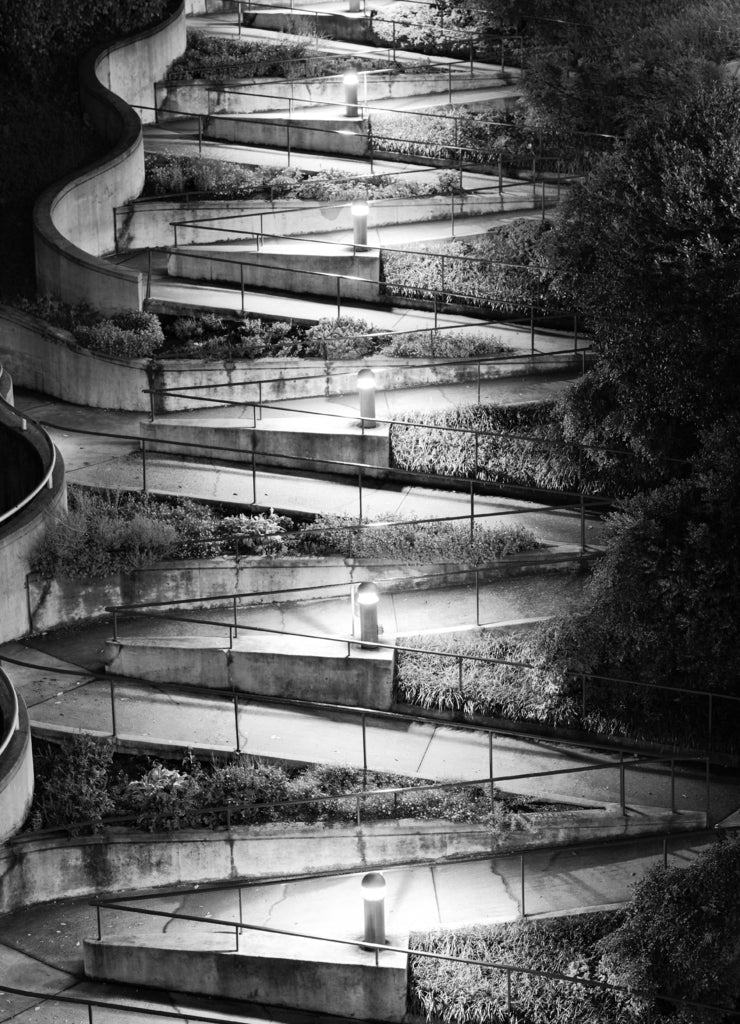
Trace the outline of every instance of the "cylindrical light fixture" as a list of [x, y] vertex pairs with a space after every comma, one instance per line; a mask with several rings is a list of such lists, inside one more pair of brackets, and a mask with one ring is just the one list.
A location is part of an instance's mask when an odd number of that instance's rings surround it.
[[385, 925], [385, 903], [386, 881], [381, 872], [370, 872], [363, 876], [361, 884], [362, 895], [364, 904], [364, 942], [382, 944], [386, 944]]
[[359, 585], [356, 597], [359, 607], [361, 648], [368, 649], [376, 647], [378, 642], [378, 612], [379, 594], [375, 584], [368, 582]]
[[352, 204], [351, 210], [353, 225], [353, 244], [357, 247], [366, 247], [367, 243], [367, 224], [369, 208], [367, 203], [363, 201], [359, 201]]
[[375, 398], [375, 376], [372, 370], [367, 367], [359, 371], [357, 378], [357, 384], [360, 401], [360, 415], [362, 418], [362, 424], [364, 428], [373, 428], [377, 426], [375, 418], [376, 413]]
[[359, 115], [358, 100], [358, 85], [359, 81], [357, 73], [349, 72], [343, 78], [345, 101], [345, 116], [349, 118], [357, 118]]

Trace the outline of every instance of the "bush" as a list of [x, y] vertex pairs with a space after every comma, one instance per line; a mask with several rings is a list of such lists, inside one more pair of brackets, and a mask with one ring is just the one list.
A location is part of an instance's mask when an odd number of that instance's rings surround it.
[[113, 747], [106, 741], [99, 741], [81, 733], [60, 744], [39, 744], [35, 761], [35, 790], [32, 818], [37, 827], [43, 828], [89, 821], [93, 832], [102, 828], [102, 817], [114, 810], [114, 803], [108, 792], [109, 772], [113, 758]]
[[[525, 974], [511, 973], [512, 1013], [507, 1012], [507, 972], [412, 955], [409, 961], [409, 1011], [437, 1024], [496, 1024], [508, 1020], [535, 1021], [539, 1024], [582, 1024], [586, 1021], [602, 1024], [626, 1024], [640, 1021], [640, 1015], [630, 1013], [624, 999], [617, 994], [584, 986], [569, 985]], [[619, 922], [619, 913], [607, 912], [572, 917], [412, 934], [410, 941], [411, 948], [477, 960], [487, 960], [599, 981], [600, 940]]]
[[378, 517], [360, 529], [353, 517], [319, 515], [314, 522], [300, 531], [294, 543], [298, 550], [312, 554], [337, 554], [357, 558], [381, 558], [404, 563], [449, 562], [482, 565], [513, 554], [536, 549], [541, 546], [532, 531], [520, 526], [477, 526], [471, 539], [469, 524], [463, 522], [417, 523], [412, 520], [406, 524], [386, 525], [386, 518], [398, 523], [398, 516]]
[[330, 359], [353, 359], [360, 358], [376, 353], [389, 343], [391, 335], [379, 333], [373, 324], [361, 318], [343, 317], [336, 319], [328, 318], [320, 320], [317, 324], [307, 329], [305, 333], [306, 351]]
[[511, 351], [498, 336], [488, 332], [433, 331], [396, 335], [380, 354], [387, 357], [408, 358], [458, 358], [462, 359], [478, 356], [491, 356]]
[[61, 576], [80, 579], [97, 578], [120, 572], [130, 572], [158, 561], [208, 557], [220, 554], [279, 555], [287, 550], [286, 532], [292, 525], [291, 520], [272, 513], [255, 516], [238, 515], [219, 516], [211, 507], [186, 499], [159, 499], [136, 493], [96, 491], [70, 486], [69, 491], [69, 512], [49, 528], [32, 555], [31, 570], [49, 578]]
[[89, 326], [77, 326], [72, 330], [78, 341], [91, 351], [122, 358], [150, 358], [163, 344], [164, 336], [157, 316], [143, 311], [127, 311]]

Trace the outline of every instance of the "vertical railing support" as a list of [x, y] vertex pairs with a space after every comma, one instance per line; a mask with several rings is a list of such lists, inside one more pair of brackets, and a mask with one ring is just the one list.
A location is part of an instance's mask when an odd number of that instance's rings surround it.
[[366, 727], [366, 716], [363, 712], [361, 719], [362, 737], [363, 765], [363, 788], [367, 789], [367, 773], [368, 769], [367, 764], [367, 750]]
[[141, 443], [142, 449], [142, 488], [143, 494], [147, 494], [148, 490], [147, 481], [147, 467], [146, 444], [146, 440], [142, 439]]
[[112, 730], [112, 736], [115, 740], [117, 737], [117, 723], [115, 697], [115, 682], [111, 677], [110, 684], [110, 698], [111, 708]]
[[523, 852], [520, 856], [520, 887], [521, 909], [521, 917], [526, 918], [525, 893], [525, 861]]

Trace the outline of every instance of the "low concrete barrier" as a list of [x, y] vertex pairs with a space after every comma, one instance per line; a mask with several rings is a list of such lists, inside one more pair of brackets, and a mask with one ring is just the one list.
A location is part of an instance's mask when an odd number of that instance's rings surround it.
[[[202, 421], [185, 422], [145, 421], [140, 424], [141, 436], [147, 439], [147, 450], [183, 455], [183, 450], [166, 442], [175, 441], [192, 443], [193, 447], [187, 449], [187, 456], [222, 460], [249, 466], [252, 457], [247, 452], [255, 451], [255, 465], [325, 472], [357, 478], [357, 469], [351, 463], [361, 463], [382, 471], [389, 469], [390, 455], [389, 424], [382, 424], [362, 431], [355, 423], [318, 417], [266, 419], [255, 428], [239, 426], [235, 420], [207, 424]], [[224, 446], [232, 451], [215, 452], [199, 445]], [[362, 473], [369, 478], [376, 476], [369, 468]]]
[[393, 865], [447, 861], [478, 854], [487, 854], [628, 835], [649, 835], [669, 830], [701, 828], [701, 818], [687, 812], [679, 815], [638, 813], [624, 817], [619, 810], [576, 810], [518, 816], [519, 828], [491, 835], [489, 828], [435, 821], [403, 820], [366, 823], [360, 828], [343, 825], [271, 824], [232, 828], [228, 831], [192, 830], [158, 833], [111, 830], [102, 835], [71, 839], [56, 835], [20, 835], [0, 848], [0, 914], [59, 898], [61, 880], [67, 899], [133, 890], [302, 875], [307, 871], [365, 871]]
[[344, 301], [378, 302], [380, 298], [380, 255], [378, 250], [352, 252], [352, 247], [308, 246], [298, 243], [292, 248], [251, 249], [210, 246], [171, 250], [168, 259], [168, 274], [178, 278], [212, 281], [255, 289], [267, 289], [314, 296], [328, 296], [335, 300], [339, 294]]
[[[155, 92], [160, 121], [182, 114], [236, 113], [244, 114], [281, 109], [289, 103], [324, 103], [345, 106], [345, 92], [342, 75], [298, 81], [259, 78], [201, 79], [184, 82], [167, 80], [156, 83]], [[438, 70], [425, 73], [395, 74], [376, 74], [358, 71], [358, 102], [362, 105], [417, 96], [438, 96], [439, 105], [447, 104], [450, 96], [462, 91], [469, 93], [503, 84], [506, 78], [498, 71], [470, 73], [453, 67], [449, 72]], [[490, 107], [511, 106], [519, 100], [509, 89], [497, 103], [496, 97], [485, 98]]]
[[164, 639], [153, 637], [106, 641], [104, 651], [105, 671], [124, 677], [254, 695], [290, 698], [387, 710], [393, 706], [394, 686], [394, 651], [386, 648], [363, 649], [360, 644], [278, 634], [261, 634], [242, 629], [231, 646], [217, 637], [175, 636]]
[[[89, 978], [117, 983], [142, 985], [168, 990], [330, 1014], [340, 1011], [343, 1018], [400, 1023], [405, 1019], [408, 981], [408, 953], [382, 952], [376, 965], [376, 953], [351, 946], [249, 931], [244, 934], [241, 950], [207, 948], [212, 937], [206, 933], [200, 941], [202, 948], [186, 948], [186, 939], [142, 933], [133, 939], [84, 940], [84, 969]], [[398, 946], [408, 945], [408, 936], [388, 936], [388, 942]], [[197, 932], [189, 941], [198, 946]]]
[[360, 119], [347, 119], [347, 129], [341, 130], [328, 123], [322, 128], [321, 122], [305, 122], [277, 118], [269, 120], [251, 119], [210, 115], [204, 121], [203, 130], [205, 138], [237, 144], [313, 152], [359, 158], [367, 156], [370, 151], [368, 134]]

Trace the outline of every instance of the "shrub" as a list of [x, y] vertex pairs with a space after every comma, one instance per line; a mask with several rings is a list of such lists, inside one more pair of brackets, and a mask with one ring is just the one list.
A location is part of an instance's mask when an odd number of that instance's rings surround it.
[[[437, 1024], [498, 1024], [506, 1020], [536, 1021], [540, 1024], [581, 1024], [586, 1021], [597, 1021], [601, 1024], [626, 1024], [640, 1020], [639, 1013], [631, 1015], [624, 999], [617, 994], [513, 972], [511, 976], [512, 1014], [507, 1013], [507, 972], [412, 955], [409, 962], [409, 1011]], [[581, 916], [412, 934], [410, 941], [411, 948], [477, 960], [487, 960], [596, 980], [600, 979], [599, 962], [599, 942], [619, 921], [619, 913], [607, 912]]]
[[295, 544], [299, 550], [314, 554], [335, 553], [357, 558], [379, 558], [408, 563], [443, 562], [465, 562], [482, 565], [509, 555], [535, 549], [540, 546], [534, 534], [524, 526], [477, 526], [471, 539], [469, 524], [463, 522], [417, 523], [412, 520], [406, 524], [386, 525], [385, 520], [389, 519], [397, 523], [399, 517], [378, 517], [360, 529], [355, 519], [343, 516], [319, 515], [314, 523], [304, 528], [296, 537]]
[[307, 329], [305, 336], [307, 353], [312, 353], [331, 359], [361, 358], [375, 353], [389, 343], [391, 335], [379, 333], [373, 324], [361, 318], [343, 317], [336, 319], [328, 318], [320, 320], [317, 324]]
[[75, 336], [84, 346], [92, 351], [121, 358], [144, 358], [152, 356], [163, 344], [164, 336], [157, 316], [143, 311], [127, 311], [89, 326], [76, 326], [73, 330]]
[[36, 785], [32, 815], [40, 828], [90, 821], [92, 832], [102, 829], [102, 817], [114, 809], [114, 804], [108, 792], [109, 772], [113, 757], [113, 747], [106, 741], [99, 741], [80, 733], [59, 745], [52, 744], [40, 745], [36, 755], [35, 766]]

